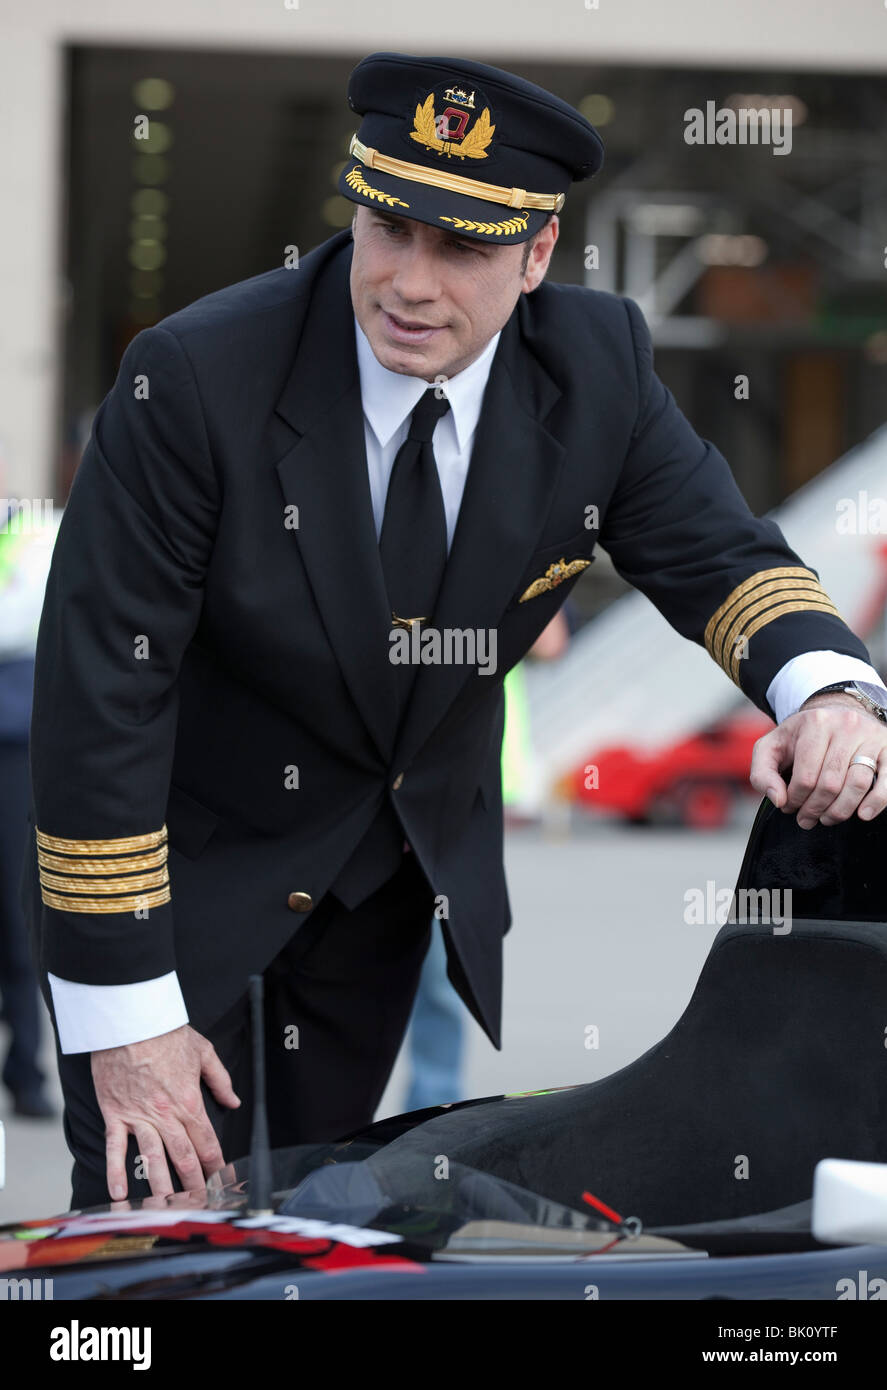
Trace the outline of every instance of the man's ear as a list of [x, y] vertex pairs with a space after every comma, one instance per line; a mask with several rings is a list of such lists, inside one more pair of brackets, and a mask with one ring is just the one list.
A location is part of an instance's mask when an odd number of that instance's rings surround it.
[[543, 226], [537, 234], [531, 250], [522, 286], [522, 293], [530, 293], [544, 280], [559, 233], [559, 218], [554, 214], [550, 221]]

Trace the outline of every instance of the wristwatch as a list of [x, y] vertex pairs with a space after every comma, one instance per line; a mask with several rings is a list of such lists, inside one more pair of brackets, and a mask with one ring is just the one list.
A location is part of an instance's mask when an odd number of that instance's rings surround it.
[[871, 713], [887, 724], [887, 689], [874, 683], [856, 681], [846, 682], [841, 681], [827, 686], [815, 691], [813, 695], [836, 692], [842, 692], [854, 697]]

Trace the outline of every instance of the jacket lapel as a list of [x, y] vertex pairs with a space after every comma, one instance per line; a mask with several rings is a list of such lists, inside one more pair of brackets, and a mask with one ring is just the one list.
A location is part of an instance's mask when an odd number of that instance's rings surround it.
[[302, 436], [276, 465], [286, 502], [298, 506], [298, 529], [293, 531], [330, 641], [358, 710], [386, 761], [390, 760], [396, 730], [397, 708], [393, 666], [388, 659], [390, 618], [372, 511], [349, 279], [351, 254], [339, 254], [325, 265], [315, 282], [294, 366], [276, 409]]

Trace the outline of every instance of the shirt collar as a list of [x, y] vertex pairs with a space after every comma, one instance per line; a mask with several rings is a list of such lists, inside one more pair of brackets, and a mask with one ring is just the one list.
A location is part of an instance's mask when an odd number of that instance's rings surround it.
[[[355, 316], [354, 322], [363, 411], [379, 443], [383, 448], [412, 412], [424, 393], [433, 382], [389, 370], [379, 362]], [[478, 423], [483, 396], [496, 348], [501, 334], [501, 329], [490, 340], [478, 358], [442, 385], [450, 404], [460, 452], [465, 449]]]

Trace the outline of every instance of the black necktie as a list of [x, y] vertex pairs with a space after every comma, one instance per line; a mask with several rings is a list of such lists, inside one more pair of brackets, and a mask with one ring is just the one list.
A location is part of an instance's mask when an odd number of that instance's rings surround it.
[[[413, 411], [407, 438], [396, 455], [389, 482], [379, 543], [384, 577], [390, 605], [392, 626], [409, 627], [408, 619], [423, 618], [427, 624], [432, 617], [447, 557], [446, 517], [431, 440], [434, 427], [451, 406], [446, 397], [437, 398], [433, 387], [426, 391]], [[404, 830], [389, 797], [331, 887], [345, 906], [352, 910], [397, 870], [403, 860]], [[399, 715], [403, 714], [416, 673], [415, 664], [397, 663], [395, 684]]]
[[447, 539], [445, 511], [431, 440], [436, 423], [451, 407], [446, 396], [436, 397], [436, 388], [428, 388], [414, 409], [407, 437], [396, 455], [389, 482], [379, 543], [382, 567], [394, 625], [408, 627], [409, 621], [418, 618], [428, 623], [433, 613], [447, 559]]

